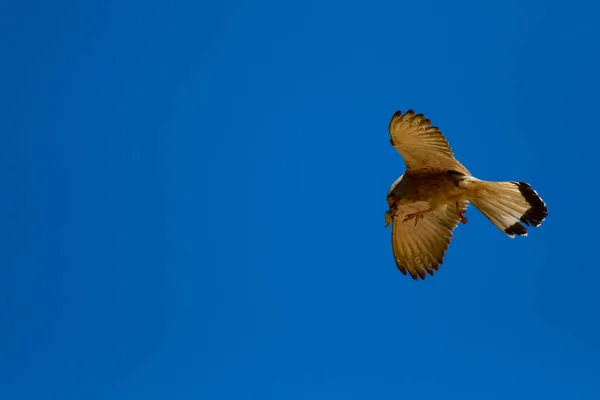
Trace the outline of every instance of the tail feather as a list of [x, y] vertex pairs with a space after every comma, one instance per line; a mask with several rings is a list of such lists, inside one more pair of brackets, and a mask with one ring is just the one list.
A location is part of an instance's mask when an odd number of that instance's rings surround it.
[[523, 236], [527, 236], [527, 228], [523, 225], [538, 227], [547, 216], [547, 208], [544, 202], [530, 185], [524, 182], [497, 182], [477, 181], [477, 195], [471, 201], [474, 206], [487, 218], [496, 226], [509, 236], [513, 237], [516, 235]]

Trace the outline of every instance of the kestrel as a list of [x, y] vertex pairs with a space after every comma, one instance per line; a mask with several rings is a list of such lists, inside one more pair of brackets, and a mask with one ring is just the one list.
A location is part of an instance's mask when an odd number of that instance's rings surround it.
[[386, 227], [392, 223], [392, 247], [396, 265], [402, 274], [410, 274], [413, 279], [425, 279], [426, 274], [433, 275], [439, 268], [458, 222], [467, 224], [466, 209], [470, 202], [497, 227], [510, 237], [528, 235], [524, 225], [538, 227], [547, 216], [547, 206], [530, 185], [524, 182], [492, 182], [477, 179], [456, 159], [448, 143], [438, 128], [431, 125], [431, 121], [409, 109], [403, 116], [400, 110], [394, 114], [389, 124], [390, 142], [405, 160], [406, 170], [391, 186], [386, 197], [389, 209], [386, 213]]

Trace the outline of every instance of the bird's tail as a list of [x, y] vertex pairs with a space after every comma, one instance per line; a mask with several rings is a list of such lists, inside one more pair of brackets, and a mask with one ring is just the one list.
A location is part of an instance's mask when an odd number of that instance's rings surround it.
[[523, 225], [538, 227], [547, 216], [547, 208], [544, 202], [528, 183], [520, 182], [492, 182], [479, 180], [470, 183], [476, 187], [476, 195], [470, 200], [475, 207], [498, 228], [512, 238], [516, 235], [527, 236], [527, 230]]

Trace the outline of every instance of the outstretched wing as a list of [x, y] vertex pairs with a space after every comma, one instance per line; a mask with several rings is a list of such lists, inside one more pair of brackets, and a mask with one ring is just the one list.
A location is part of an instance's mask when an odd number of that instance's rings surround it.
[[394, 114], [389, 124], [390, 142], [402, 156], [406, 164], [407, 171], [416, 172], [443, 172], [451, 170], [470, 175], [467, 169], [459, 162], [455, 158], [450, 146], [440, 131], [438, 127], [431, 126], [431, 121], [425, 118], [423, 114], [415, 114], [414, 110], [409, 110], [403, 116], [400, 110]]
[[[413, 279], [425, 279], [427, 273], [432, 276], [443, 262], [444, 255], [453, 236], [452, 232], [457, 226], [459, 219], [455, 205], [446, 205], [434, 211], [424, 215], [415, 226], [414, 220], [403, 222], [405, 215], [428, 209], [428, 202], [417, 202], [411, 204], [399, 205], [393, 218], [392, 235], [392, 248], [397, 267], [405, 275], [409, 273]], [[464, 210], [468, 204], [467, 202], [460, 202], [459, 207]]]

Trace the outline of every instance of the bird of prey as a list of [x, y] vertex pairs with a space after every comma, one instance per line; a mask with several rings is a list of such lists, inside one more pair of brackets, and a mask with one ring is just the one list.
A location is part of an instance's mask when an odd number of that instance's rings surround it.
[[466, 209], [470, 202], [497, 227], [510, 237], [528, 235], [524, 225], [538, 227], [547, 216], [547, 206], [530, 185], [524, 182], [494, 182], [477, 179], [455, 158], [450, 146], [438, 128], [422, 115], [410, 110], [403, 114], [399, 110], [394, 114], [389, 124], [390, 142], [405, 160], [406, 170], [391, 186], [387, 195], [386, 227], [392, 224], [392, 249], [396, 264], [402, 274], [409, 274], [415, 280], [422, 279], [438, 270], [458, 223], [467, 224]]

